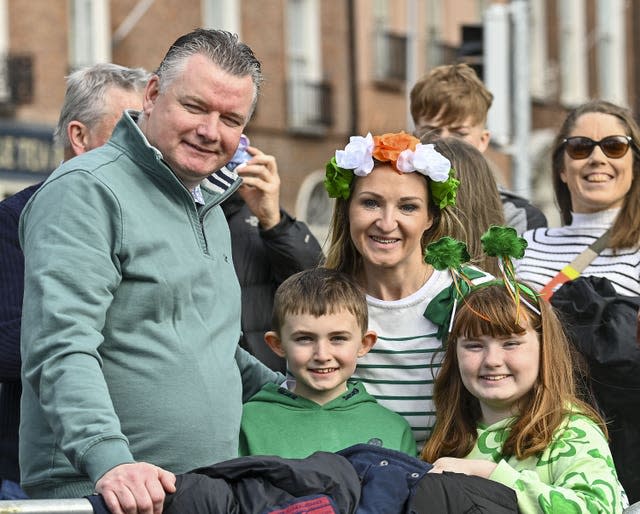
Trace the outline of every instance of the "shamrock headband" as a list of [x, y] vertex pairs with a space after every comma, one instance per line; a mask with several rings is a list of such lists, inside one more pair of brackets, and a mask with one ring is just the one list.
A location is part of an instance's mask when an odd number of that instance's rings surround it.
[[350, 141], [343, 150], [337, 150], [334, 157], [327, 163], [324, 184], [330, 198], [349, 199], [350, 189], [354, 176], [366, 176], [374, 169], [374, 159], [380, 162], [390, 162], [398, 173], [406, 173], [417, 172], [431, 179], [431, 194], [435, 203], [442, 209], [455, 203], [459, 181], [454, 177], [455, 171], [451, 166], [450, 161], [436, 150], [433, 144], [423, 145], [416, 137], [402, 132], [373, 136], [369, 133], [366, 137], [358, 136], [351, 136]]
[[516, 280], [512, 258], [523, 258], [527, 243], [512, 227], [492, 226], [481, 238], [483, 250], [487, 255], [497, 257], [502, 275], [502, 280], [491, 280], [476, 284], [472, 280], [487, 276], [472, 268], [463, 266], [470, 258], [465, 244], [450, 237], [444, 237], [426, 247], [424, 261], [439, 270], [449, 269], [453, 279], [452, 285], [437, 295], [427, 307], [423, 315], [439, 327], [437, 334], [441, 340], [446, 341], [446, 336], [450, 332], [457, 305], [473, 290], [491, 285], [503, 285], [508, 291], [515, 303], [518, 313], [521, 303], [540, 316], [540, 309], [525, 298], [522, 294], [537, 301], [539, 295], [526, 285]]

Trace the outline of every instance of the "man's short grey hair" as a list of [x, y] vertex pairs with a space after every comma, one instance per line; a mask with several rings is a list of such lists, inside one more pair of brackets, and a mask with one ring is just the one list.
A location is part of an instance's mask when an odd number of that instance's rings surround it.
[[127, 91], [138, 92], [142, 93], [150, 77], [150, 73], [142, 68], [130, 68], [111, 63], [102, 63], [78, 69], [67, 77], [67, 85], [63, 104], [54, 134], [54, 140], [66, 150], [72, 147], [67, 132], [67, 126], [72, 121], [79, 121], [90, 129], [94, 127], [106, 114], [106, 99], [109, 89], [113, 87]]
[[159, 78], [159, 88], [162, 93], [182, 71], [188, 58], [196, 54], [202, 54], [224, 71], [234, 76], [241, 77], [250, 76], [253, 82], [255, 90], [251, 113], [255, 107], [258, 95], [263, 79], [260, 62], [248, 45], [239, 41], [237, 34], [222, 30], [199, 28], [178, 38], [170, 47], [156, 72]]

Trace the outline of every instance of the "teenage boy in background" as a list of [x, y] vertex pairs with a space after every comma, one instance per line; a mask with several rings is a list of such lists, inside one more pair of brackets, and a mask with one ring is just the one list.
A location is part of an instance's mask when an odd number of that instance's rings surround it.
[[[410, 109], [415, 127], [415, 135], [423, 140], [432, 140], [437, 138], [450, 136], [459, 137], [467, 141], [483, 152], [488, 148], [491, 133], [486, 128], [487, 115], [493, 100], [493, 96], [480, 79], [472, 68], [465, 64], [459, 64], [438, 66], [422, 77], [413, 87], [410, 94]], [[515, 228], [519, 234], [530, 229], [547, 226], [547, 220], [542, 211], [533, 205], [526, 199], [499, 185], [500, 194], [503, 205], [506, 224]]]

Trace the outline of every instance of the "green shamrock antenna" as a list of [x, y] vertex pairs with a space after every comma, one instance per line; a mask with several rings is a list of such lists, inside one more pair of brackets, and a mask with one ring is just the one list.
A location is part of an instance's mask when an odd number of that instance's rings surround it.
[[511, 293], [516, 305], [519, 305], [521, 301], [534, 312], [539, 313], [539, 309], [532, 305], [524, 298], [520, 294], [521, 290], [533, 298], [539, 297], [528, 287], [519, 283], [515, 275], [514, 267], [511, 258], [520, 259], [522, 258], [528, 245], [526, 240], [518, 235], [516, 231], [513, 227], [505, 226], [492, 226], [481, 238], [482, 247], [485, 253], [490, 256], [497, 257], [499, 264], [507, 290]]
[[488, 256], [498, 257], [501, 270], [506, 279], [515, 283], [515, 273], [511, 258], [519, 259], [523, 257], [527, 244], [526, 240], [518, 235], [516, 231], [513, 227], [505, 226], [491, 226], [488, 231], [481, 236], [481, 243], [484, 251]]
[[466, 244], [448, 236], [445, 236], [435, 242], [428, 245], [425, 250], [424, 255], [424, 261], [428, 264], [432, 265], [435, 269], [440, 270], [453, 269], [460, 270], [463, 264], [469, 261], [470, 257]]
[[510, 257], [518, 259], [522, 258], [527, 247], [527, 242], [524, 238], [519, 237], [515, 229], [509, 226], [491, 226], [487, 232], [481, 237], [482, 246], [487, 255], [498, 257]]

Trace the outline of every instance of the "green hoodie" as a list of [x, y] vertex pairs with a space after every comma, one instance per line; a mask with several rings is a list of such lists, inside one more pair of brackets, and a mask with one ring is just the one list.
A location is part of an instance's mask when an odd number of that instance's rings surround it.
[[324, 405], [320, 405], [274, 384], [267, 384], [244, 405], [240, 438], [240, 455], [275, 455], [285, 458], [304, 458], [317, 451], [334, 452], [359, 443], [368, 443], [404, 452], [412, 456], [417, 454], [416, 445], [410, 427], [403, 417], [380, 405], [366, 390], [362, 383], [348, 383], [347, 392]]

